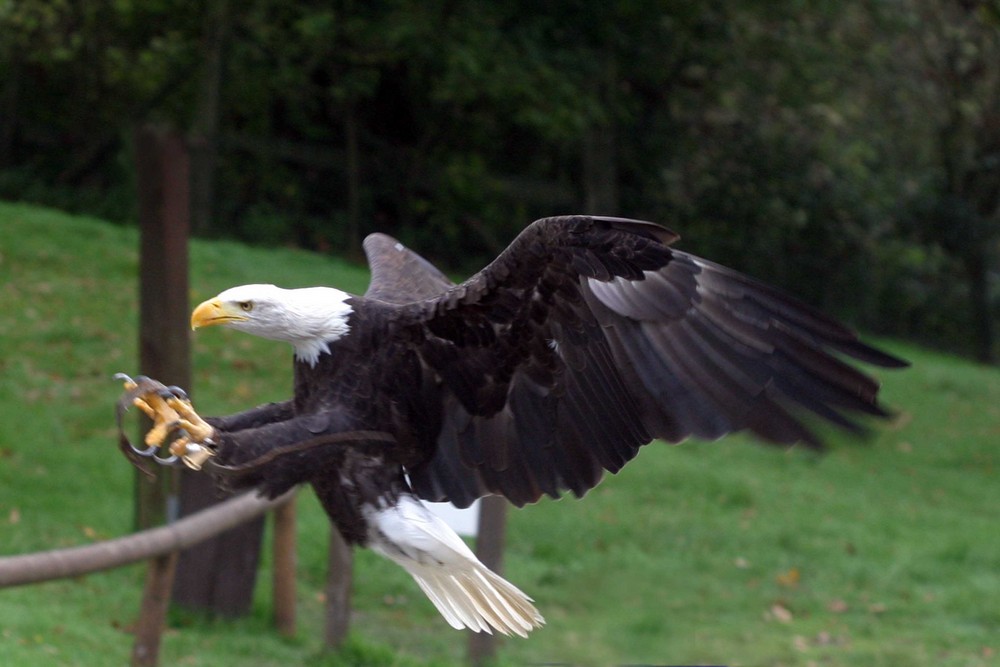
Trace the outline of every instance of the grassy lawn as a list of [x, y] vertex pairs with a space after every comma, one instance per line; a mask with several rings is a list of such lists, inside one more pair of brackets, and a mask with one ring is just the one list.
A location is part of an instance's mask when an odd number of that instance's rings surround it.
[[[506, 575], [534, 598], [549, 624], [528, 639], [504, 642], [501, 664], [690, 664], [844, 666], [967, 666], [1000, 664], [1000, 371], [888, 340], [885, 346], [915, 363], [908, 372], [883, 373], [886, 403], [899, 411], [898, 417], [860, 444], [832, 436], [833, 448], [824, 456], [760, 447], [742, 437], [676, 447], [650, 446], [625, 470], [593, 491], [584, 501], [545, 502], [510, 514]], [[121, 387], [110, 379], [116, 371], [137, 372], [137, 231], [35, 207], [0, 203], [0, 556], [86, 543], [130, 532], [133, 471], [115, 447], [113, 406]], [[212, 620], [175, 610], [163, 647], [164, 665], [460, 665], [467, 637], [449, 628], [402, 570], [366, 551], [358, 554], [352, 641], [338, 656], [321, 654], [322, 591], [328, 524], [308, 491], [299, 499], [299, 635], [283, 640], [270, 629], [266, 558], [252, 616], [236, 621]], [[128, 660], [144, 569], [135, 566], [76, 579], [0, 591], [0, 665], [125, 665]], [[288, 396], [291, 353], [281, 345], [212, 329], [195, 337], [195, 403], [205, 415], [229, 412]], [[283, 249], [265, 250], [218, 242], [195, 242], [192, 247], [192, 305], [234, 284], [269, 281], [288, 286], [332, 284], [354, 291], [364, 290], [366, 271], [330, 258]]]

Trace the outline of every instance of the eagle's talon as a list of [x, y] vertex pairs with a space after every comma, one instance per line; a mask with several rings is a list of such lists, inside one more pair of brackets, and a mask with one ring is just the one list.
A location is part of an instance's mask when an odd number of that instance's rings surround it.
[[189, 397], [186, 391], [180, 387], [175, 385], [167, 387], [167, 391], [174, 397], [183, 401], [190, 403]]

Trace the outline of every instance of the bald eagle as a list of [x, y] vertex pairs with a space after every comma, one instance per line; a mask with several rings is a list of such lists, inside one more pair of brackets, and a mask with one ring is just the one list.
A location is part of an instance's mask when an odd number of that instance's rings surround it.
[[[201, 419], [180, 393], [165, 401], [180, 413], [183, 436], [174, 444], [194, 468], [210, 457], [208, 468], [230, 487], [256, 488], [272, 498], [303, 482], [312, 485], [327, 514], [348, 543], [369, 547], [405, 567], [452, 627], [523, 635], [544, 622], [528, 596], [481, 564], [462, 540], [420, 501], [449, 501], [462, 508], [486, 494], [499, 494], [517, 506], [569, 492], [582, 497], [606, 472], [617, 472], [655, 437], [675, 444], [691, 436], [711, 440], [744, 429], [769, 443], [821, 445], [807, 422], [824, 420], [853, 431], [862, 429], [853, 415], [887, 416], [877, 401], [878, 383], [844, 360], [849, 358], [882, 367], [900, 367], [906, 363], [860, 341], [853, 331], [792, 297], [734, 271], [670, 247], [677, 235], [653, 223], [608, 217], [570, 216], [541, 219], [528, 226], [493, 263], [457, 286], [425, 260], [386, 235], [370, 235], [363, 244], [373, 273], [364, 297], [329, 287], [284, 289], [271, 285], [236, 286], [199, 305], [192, 314], [192, 328], [220, 325], [290, 344], [294, 350], [294, 397], [230, 416]], [[153, 418], [168, 419], [146, 404]]]

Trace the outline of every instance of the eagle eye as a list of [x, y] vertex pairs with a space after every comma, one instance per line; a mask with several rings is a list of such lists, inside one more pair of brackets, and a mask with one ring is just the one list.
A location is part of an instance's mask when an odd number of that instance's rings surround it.
[[245, 312], [249, 312], [253, 310], [254, 306], [253, 302], [249, 301], [239, 302], [239, 307]]

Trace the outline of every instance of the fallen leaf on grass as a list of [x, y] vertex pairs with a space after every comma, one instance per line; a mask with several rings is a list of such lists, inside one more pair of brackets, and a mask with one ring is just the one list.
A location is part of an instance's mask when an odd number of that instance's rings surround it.
[[777, 604], [772, 605], [769, 611], [771, 616], [780, 623], [789, 623], [793, 620], [793, 616], [792, 612], [781, 604], [775, 603]]
[[849, 606], [844, 600], [840, 599], [833, 599], [827, 606], [827, 608], [830, 612], [838, 614], [848, 612]]
[[254, 389], [248, 382], [239, 382], [232, 390], [233, 395], [240, 399], [247, 400], [253, 397]]
[[778, 574], [775, 578], [775, 581], [781, 586], [790, 588], [794, 588], [799, 584], [801, 576], [799, 569], [793, 567], [786, 572]]

